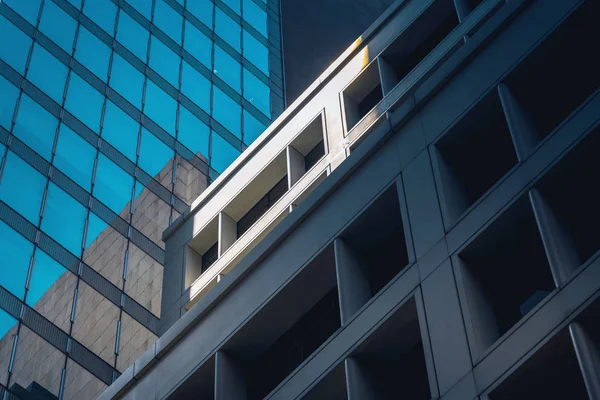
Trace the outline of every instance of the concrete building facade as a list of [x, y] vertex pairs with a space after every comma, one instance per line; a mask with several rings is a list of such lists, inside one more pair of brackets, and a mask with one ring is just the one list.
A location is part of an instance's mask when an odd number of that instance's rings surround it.
[[404, 397], [414, 399], [600, 399], [600, 241], [595, 231], [600, 219], [596, 186], [600, 143], [600, 63], [589, 47], [598, 34], [599, 3], [591, 0], [429, 0], [398, 0], [291, 105], [164, 233], [165, 253], [160, 338], [99, 397], [103, 399], [256, 399], [363, 399]]

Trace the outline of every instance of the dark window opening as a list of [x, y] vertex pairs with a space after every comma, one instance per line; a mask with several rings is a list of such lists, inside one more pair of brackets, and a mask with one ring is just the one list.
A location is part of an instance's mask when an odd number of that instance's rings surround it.
[[324, 140], [322, 140], [314, 146], [315, 147], [308, 152], [305, 157], [305, 170], [307, 171], [315, 165], [325, 154]]
[[206, 251], [202, 256], [202, 260], [201, 273], [204, 273], [218, 258], [218, 242], [217, 242]]
[[306, 400], [320, 400], [324, 399], [331, 400], [344, 400], [348, 399], [346, 384], [346, 372], [344, 363], [343, 361], [330, 372], [301, 399]]
[[275, 204], [288, 190], [287, 175], [286, 175], [270, 189], [268, 193], [259, 200], [237, 223], [237, 237], [241, 237], [251, 226]]
[[374, 89], [361, 100], [358, 104], [358, 120], [362, 119], [370, 111], [379, 103], [383, 97], [382, 88], [381, 90], [381, 85], [377, 85]]

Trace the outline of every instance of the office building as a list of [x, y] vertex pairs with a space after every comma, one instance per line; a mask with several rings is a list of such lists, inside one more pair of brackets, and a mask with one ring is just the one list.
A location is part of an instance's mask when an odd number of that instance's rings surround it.
[[313, 82], [219, 178], [166, 230], [160, 338], [101, 395], [100, 399], [387, 399], [600, 399], [600, 262], [598, 158], [600, 147], [600, 60], [594, 52], [595, 38], [600, 37], [600, 3], [593, 0], [399, 0], [383, 13], [367, 31]]
[[279, 7], [277, 0], [7, 0], [0, 3], [0, 398], [43, 399], [94, 399], [156, 340], [160, 327], [164, 245], [162, 233], [221, 172], [282, 112], [284, 104]]

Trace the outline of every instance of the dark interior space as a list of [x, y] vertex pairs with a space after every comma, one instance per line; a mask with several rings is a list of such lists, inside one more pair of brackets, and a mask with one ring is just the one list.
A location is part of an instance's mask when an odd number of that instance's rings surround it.
[[495, 221], [460, 254], [468, 300], [475, 329], [482, 338], [484, 348], [488, 347], [513, 326], [552, 291], [555, 287], [533, 211], [527, 197], [522, 197]]
[[464, 212], [480, 198], [518, 162], [512, 140], [498, 95], [493, 91], [472, 109], [437, 142], [436, 147], [438, 152], [440, 169], [449, 217], [452, 222], [459, 218]]
[[594, 51], [590, 51], [588, 47], [591, 40], [600, 37], [600, 26], [597, 22], [597, 17], [600, 13], [600, 1], [586, 1], [563, 23], [548, 37], [511, 73], [506, 82], [518, 101], [528, 112], [540, 138], [546, 136], [596, 90], [600, 87], [600, 59]]
[[213, 356], [205, 362], [195, 371], [191, 375], [173, 394], [170, 398], [175, 399], [187, 399], [210, 400], [214, 399], [215, 385], [215, 357]]
[[394, 399], [399, 397], [413, 400], [430, 399], [430, 393], [428, 377], [416, 307], [413, 299], [399, 309], [368, 338], [362, 343], [352, 356], [356, 361], [363, 375], [367, 381], [366, 385], [377, 399]]
[[346, 384], [346, 374], [344, 362], [342, 362], [331, 371], [304, 396], [301, 398], [304, 400], [319, 400], [323, 399], [332, 400], [345, 400], [348, 398]]
[[409, 264], [408, 254], [397, 191], [397, 187], [395, 184], [390, 187], [365, 210], [350, 226], [341, 236], [359, 259], [360, 264], [366, 271], [369, 281], [371, 297], [381, 290], [385, 285]]
[[323, 139], [315, 145], [313, 149], [308, 152], [305, 157], [305, 170], [307, 171], [311, 168], [324, 156], [325, 152], [325, 148]]
[[566, 245], [573, 245], [579, 260], [577, 267], [595, 254], [600, 248], [600, 236], [597, 232], [600, 225], [600, 183], [598, 183], [598, 171], [600, 171], [600, 160], [598, 156], [598, 149], [600, 149], [600, 127], [591, 132], [573, 150], [544, 176], [538, 185], [540, 191], [558, 220], [571, 242]]
[[493, 391], [488, 398], [492, 400], [551, 399], [589, 400], [574, 349], [567, 331], [563, 330], [548, 342]]
[[381, 85], [378, 85], [358, 103], [358, 120], [362, 119], [372, 109], [376, 106], [383, 97], [382, 88], [381, 90]]
[[282, 179], [275, 184], [245, 215], [241, 217], [237, 224], [237, 237], [241, 237], [251, 226], [275, 204], [288, 190], [287, 175], [285, 175]]

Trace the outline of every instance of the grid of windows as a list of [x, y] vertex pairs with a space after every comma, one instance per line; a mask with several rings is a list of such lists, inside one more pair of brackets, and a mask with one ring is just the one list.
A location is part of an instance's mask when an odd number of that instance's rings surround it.
[[[280, 61], [279, 32], [267, 32], [267, 18], [278, 18], [267, 12], [269, 5], [259, 0], [225, 2], [160, 0], [34, 0], [26, 2], [11, 0], [0, 3], [0, 36], [12, 38], [0, 43], [0, 249], [11, 272], [0, 278], [0, 351], [16, 361], [9, 366], [0, 361], [0, 385], [10, 388], [38, 383], [59, 398], [94, 398], [156, 339], [161, 297], [164, 250], [162, 231], [185, 210], [188, 204], [246, 148], [281, 110], [282, 89], [271, 81], [281, 82], [281, 64], [269, 70], [269, 58]], [[32, 354], [23, 350], [32, 343], [50, 355], [60, 370], [36, 378], [22, 374], [20, 368]]]

